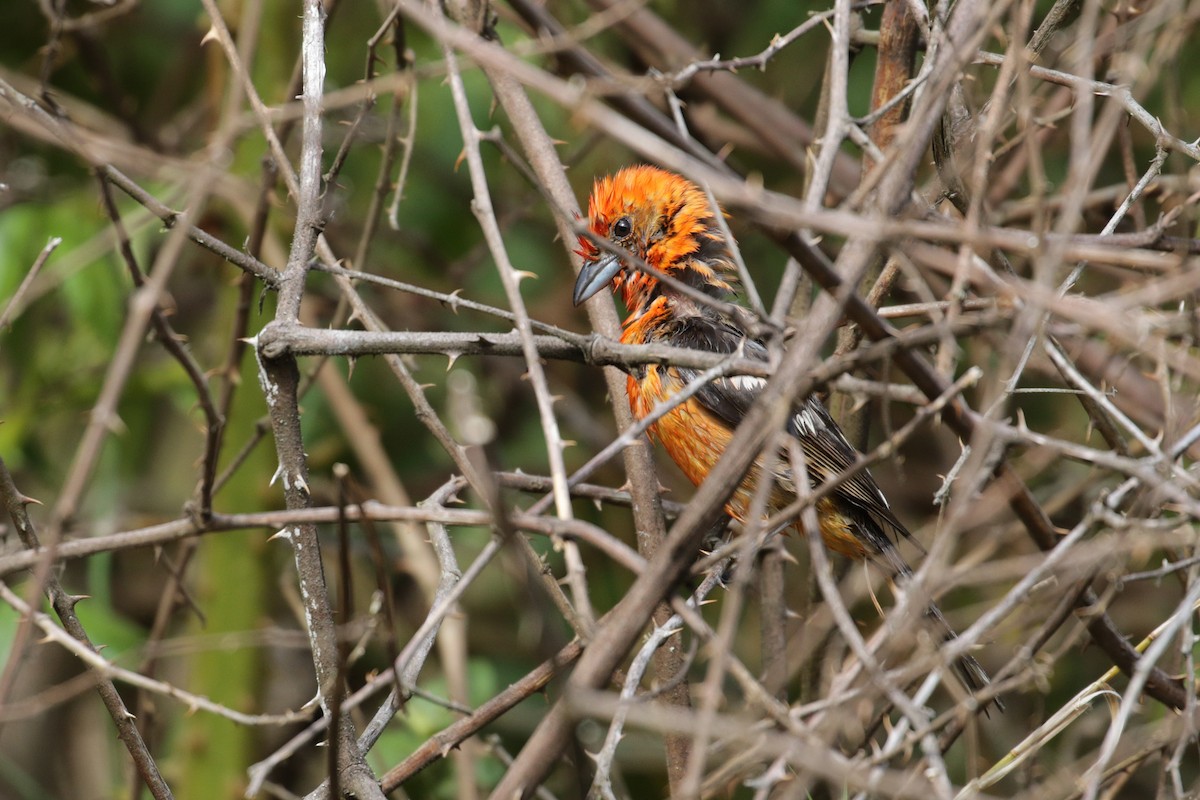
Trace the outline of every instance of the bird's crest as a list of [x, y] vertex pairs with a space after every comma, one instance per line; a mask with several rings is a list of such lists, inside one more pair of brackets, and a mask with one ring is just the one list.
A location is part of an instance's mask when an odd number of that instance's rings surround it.
[[[643, 165], [626, 168], [596, 181], [589, 200], [589, 229], [592, 234], [634, 254], [648, 265], [714, 297], [724, 300], [731, 299], [737, 284], [736, 270], [728, 242], [706, 193], [688, 179], [657, 168]], [[658, 279], [623, 261], [612, 279], [613, 290], [620, 290], [628, 308], [635, 313], [646, 308], [661, 291]], [[587, 265], [603, 262], [608, 254], [586, 236], [580, 236], [578, 252]]]

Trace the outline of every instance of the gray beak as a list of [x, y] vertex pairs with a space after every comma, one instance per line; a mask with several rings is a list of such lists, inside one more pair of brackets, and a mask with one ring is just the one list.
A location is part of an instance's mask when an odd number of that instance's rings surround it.
[[621, 271], [622, 265], [618, 256], [611, 254], [606, 254], [595, 260], [584, 264], [578, 276], [574, 289], [573, 302], [577, 306], [590, 298], [610, 283], [615, 276]]

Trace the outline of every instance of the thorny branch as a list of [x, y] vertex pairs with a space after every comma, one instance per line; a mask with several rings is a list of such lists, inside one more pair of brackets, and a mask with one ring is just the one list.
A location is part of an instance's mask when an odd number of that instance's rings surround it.
[[[315, 524], [287, 525], [279, 534], [293, 549], [316, 675], [318, 696], [325, 717], [336, 717], [338, 725], [327, 741], [336, 754], [330, 792], [332, 796], [381, 797], [375, 780], [358, 747], [352, 719], [332, 706], [331, 695], [341, 699], [342, 674], [335, 628]], [[321, 180], [322, 129], [321, 106], [325, 74], [324, 49], [324, 9], [319, 0], [306, 0], [304, 7], [303, 42], [303, 91], [305, 110], [298, 182], [296, 186], [297, 213], [290, 253], [280, 283], [278, 304], [273, 325], [286, 328], [298, 323], [310, 259], [315, 248], [317, 235], [325, 226], [324, 192]], [[288, 509], [303, 509], [311, 506], [308, 464], [302, 437], [299, 403], [299, 372], [294, 356], [270, 357], [259, 353], [260, 383], [267, 402], [278, 456], [278, 476]], [[221, 17], [213, 13], [214, 23]]]
[[[140, 734], [124, 702], [107, 672], [94, 663], [90, 665], [96, 673], [96, 688], [117, 730], [118, 736], [128, 751], [142, 781], [155, 800], [169, 800], [173, 794], [161, 775], [154, 758]], [[28, 514], [28, 506], [36, 501], [20, 493], [4, 460], [0, 458], [0, 499], [23, 545], [29, 550], [36, 550], [39, 546], [38, 534]], [[41, 580], [45, 593], [66, 632], [86, 652], [96, 655], [97, 649], [76, 615], [76, 605], [86, 598], [68, 593], [52, 573]], [[15, 602], [26, 625], [37, 623], [32, 605], [19, 599], [6, 587], [5, 595], [9, 602]]]
[[[1196, 568], [1199, 321], [1194, 168], [1200, 148], [1166, 78], [1200, 26], [1197, 4], [1171, 0], [1141, 8], [1062, 0], [1041, 20], [1035, 2], [859, 3], [840, 0], [806, 18], [693, 19], [684, 27], [630, 0], [590, 0], [590, 17], [562, 3], [451, 4], [448, 9], [400, 0], [372, 19], [366, 70], [346, 80], [337, 63], [365, 46], [329, 22], [338, 3], [305, 2], [295, 87], [267, 86], [255, 3], [235, 21], [208, 1], [210, 51], [229, 73], [220, 115], [203, 147], [189, 153], [197, 110], [160, 125], [127, 95], [109, 110], [56, 84], [55, 72], [78, 56], [110, 99], [126, 91], [98, 55], [116, 15], [142, 13], [133, 3], [69, 18], [59, 4], [40, 4], [52, 33], [36, 78], [0, 71], [3, 149], [27, 140], [90, 169], [102, 182], [98, 245], [81, 245], [71, 231], [45, 231], [25, 256], [0, 318], [0, 350], [17, 376], [1, 410], [19, 479], [55, 496], [42, 542], [2, 461], [6, 502], [22, 543], [0, 554], [0, 597], [21, 619], [0, 679], [0, 718], [42, 649], [70, 652], [90, 671], [140, 777], [158, 798], [170, 796], [155, 764], [191, 718], [129, 721], [114, 681], [252, 727], [301, 718], [210, 700], [176, 673], [144, 674], [93, 648], [73, 612], [81, 569], [151, 551], [166, 580], [147, 650], [177, 634], [178, 607], [205, 611], [194, 562], [159, 552], [174, 541], [201, 553], [212, 538], [280, 531], [293, 547], [322, 715], [250, 769], [249, 794], [282, 791], [286, 763], [336, 766], [311, 797], [413, 790], [411, 779], [454, 752], [458, 796], [543, 794], [567, 773], [602, 797], [619, 797], [630, 735], [661, 737], [664, 793], [713, 797], [742, 782], [761, 797], [852, 788], [862, 797], [954, 797], [1012, 789], [1010, 771], [1035, 753], [1048, 769], [1024, 776], [1027, 796], [1051, 791], [1059, 771], [1088, 799], [1131, 785], [1186, 797], [1196, 733], [1194, 626], [1200, 571]], [[730, 212], [755, 282], [780, 311], [755, 323], [781, 355], [771, 364], [674, 347], [620, 345], [618, 317], [607, 296], [588, 303], [588, 324], [566, 307], [570, 253], [581, 230], [576, 193], [620, 161], [613, 144], [700, 181]], [[888, 492], [927, 550], [911, 586], [889, 604], [860, 570], [840, 578], [820, 547], [787, 542], [772, 579], [759, 576], [752, 556], [777, 526], [810, 513], [831, 484], [696, 561], [728, 494], [803, 392], [828, 388], [890, 399], [868, 409], [878, 441], [854, 467], [905, 480]], [[623, 401], [625, 375], [653, 363], [705, 371], [671, 403], [682, 403], [717, 375], [769, 377], [769, 388], [713, 475], [695, 494], [661, 469]], [[70, 337], [81, 311], [47, 314], [46, 303], [95, 293], [70, 282], [109, 251], [127, 266], [117, 285], [129, 307], [99, 359], [76, 368], [96, 385], [63, 435], [42, 389], [35, 414], [19, 405], [48, 325]], [[164, 353], [184, 371], [174, 391], [202, 413], [206, 436], [192, 440], [196, 494], [173, 491], [136, 414]], [[406, 722], [399, 709], [440, 694], [450, 719], [394, 764], [364, 755]], [[343, 525], [340, 596], [374, 581], [374, 606], [335, 626], [317, 530]], [[993, 665], [999, 681], [972, 700], [938, 694], [940, 670], [968, 650]], [[957, 610], [958, 640], [911, 647], [901, 634], [928, 597]], [[741, 633], [761, 607], [748, 587], [761, 579], [781, 637], [760, 677]], [[1113, 722], [1073, 763], [1055, 741], [1087, 715], [1098, 692], [1113, 697]], [[268, 417], [233, 400], [256, 314], [274, 318], [253, 337]], [[274, 437], [285, 508], [257, 504], [236, 489], [268, 484], [254, 455], [266, 432]], [[335, 504], [325, 472], [348, 440], [367, 499]], [[881, 93], [864, 117], [853, 71], [862, 48], [880, 49]], [[926, 168], [928, 143], [950, 97], [957, 122], [941, 177]], [[722, 604], [713, 626], [672, 587], [694, 579]], [[756, 55], [724, 60], [691, 44], [704, 41], [759, 40]], [[823, 361], [823, 341], [848, 320], [867, 336]], [[821, 287], [810, 313], [787, 318], [803, 272]], [[796, 611], [805, 565], [816, 571], [824, 602]], [[257, 183], [238, 173], [247, 141], [269, 154]], [[1041, 708], [1082, 673], [1088, 686], [1068, 709]], [[971, 714], [999, 692], [1015, 711], [979, 724]], [[472, 746], [499, 723], [516, 758]], [[1160, 725], [1136, 717], [1149, 697], [1178, 712]], [[805, 116], [827, 63], [819, 138]], [[345, 670], [337, 648], [363, 631], [360, 666]], [[126, 223], [128, 203], [167, 229], [165, 237]], [[537, 702], [539, 725], [521, 742], [513, 719]], [[859, 276], [886, 260], [890, 276], [859, 296]], [[987, 779], [970, 782], [949, 747], [962, 747]], [[575, 724], [585, 716], [611, 724], [604, 744]], [[504, 765], [498, 784], [477, 782], [482, 760]], [[921, 515], [941, 473], [942, 516]], [[146, 458], [137, 470], [114, 466], [127, 449]], [[432, 121], [455, 118], [461, 137], [443, 135]], [[396, 523], [393, 540], [376, 535], [373, 522]], [[62, 626], [36, 608], [46, 592]], [[508, 670], [494, 686], [480, 664]], [[432, 499], [414, 506], [407, 483]], [[391, 45], [397, 69], [378, 69]], [[890, 41], [899, 17], [907, 45]], [[657, 630], [629, 662], [639, 636]], [[775, 287], [774, 264], [791, 260]], [[386, 206], [394, 231], [377, 226]]]

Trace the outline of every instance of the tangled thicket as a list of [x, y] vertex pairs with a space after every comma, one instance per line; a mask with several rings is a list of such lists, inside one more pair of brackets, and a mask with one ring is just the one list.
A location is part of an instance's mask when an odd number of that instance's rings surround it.
[[[1001, 0], [647, 4], [638, 0], [342, 3], [174, 2], [22, 3], [0, 33], [0, 490], [6, 510], [0, 565], [0, 790], [5, 797], [455, 796], [586, 796], [1183, 798], [1200, 792], [1194, 625], [1200, 596], [1198, 457], [1200, 450], [1197, 195], [1200, 3]], [[743, 426], [713, 478], [694, 491], [630, 422], [622, 371], [651, 361], [771, 378], [771, 386], [823, 393], [920, 543], [915, 579], [898, 592], [876, 571], [831, 560], [816, 542], [720, 528], [722, 502], [770, 431]], [[654, 162], [698, 181], [726, 208], [745, 263], [747, 320], [765, 339], [785, 343], [777, 365], [616, 342], [619, 314], [606, 297], [570, 308], [580, 207], [594, 176], [634, 161]], [[997, 680], [974, 699], [945, 677], [968, 648]], [[936, 598], [962, 636], [941, 649], [920, 623], [926, 600]]]

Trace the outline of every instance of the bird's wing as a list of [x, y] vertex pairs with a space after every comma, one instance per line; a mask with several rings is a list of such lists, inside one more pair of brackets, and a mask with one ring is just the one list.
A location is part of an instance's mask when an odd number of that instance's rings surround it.
[[[786, 429], [802, 446], [811, 485], [816, 486], [853, 468], [860, 457], [817, 397], [810, 395], [802, 401], [796, 403]], [[834, 491], [834, 495], [857, 511], [861, 523], [872, 528], [868, 537], [880, 549], [897, 536], [912, 536], [896, 516], [870, 473], [864, 468], [857, 471]], [[767, 383], [763, 378], [748, 376], [732, 376], [714, 379], [700, 389], [695, 398], [702, 406], [732, 429], [738, 426]], [[694, 317], [681, 324], [672, 337], [674, 343], [719, 353], [734, 353], [740, 347], [748, 358], [766, 359], [766, 351], [761, 343], [747, 338], [733, 326], [701, 317]], [[778, 468], [781, 480], [791, 483], [793, 478], [785, 456]], [[686, 383], [696, 378], [698, 371], [678, 368], [680, 378]]]

